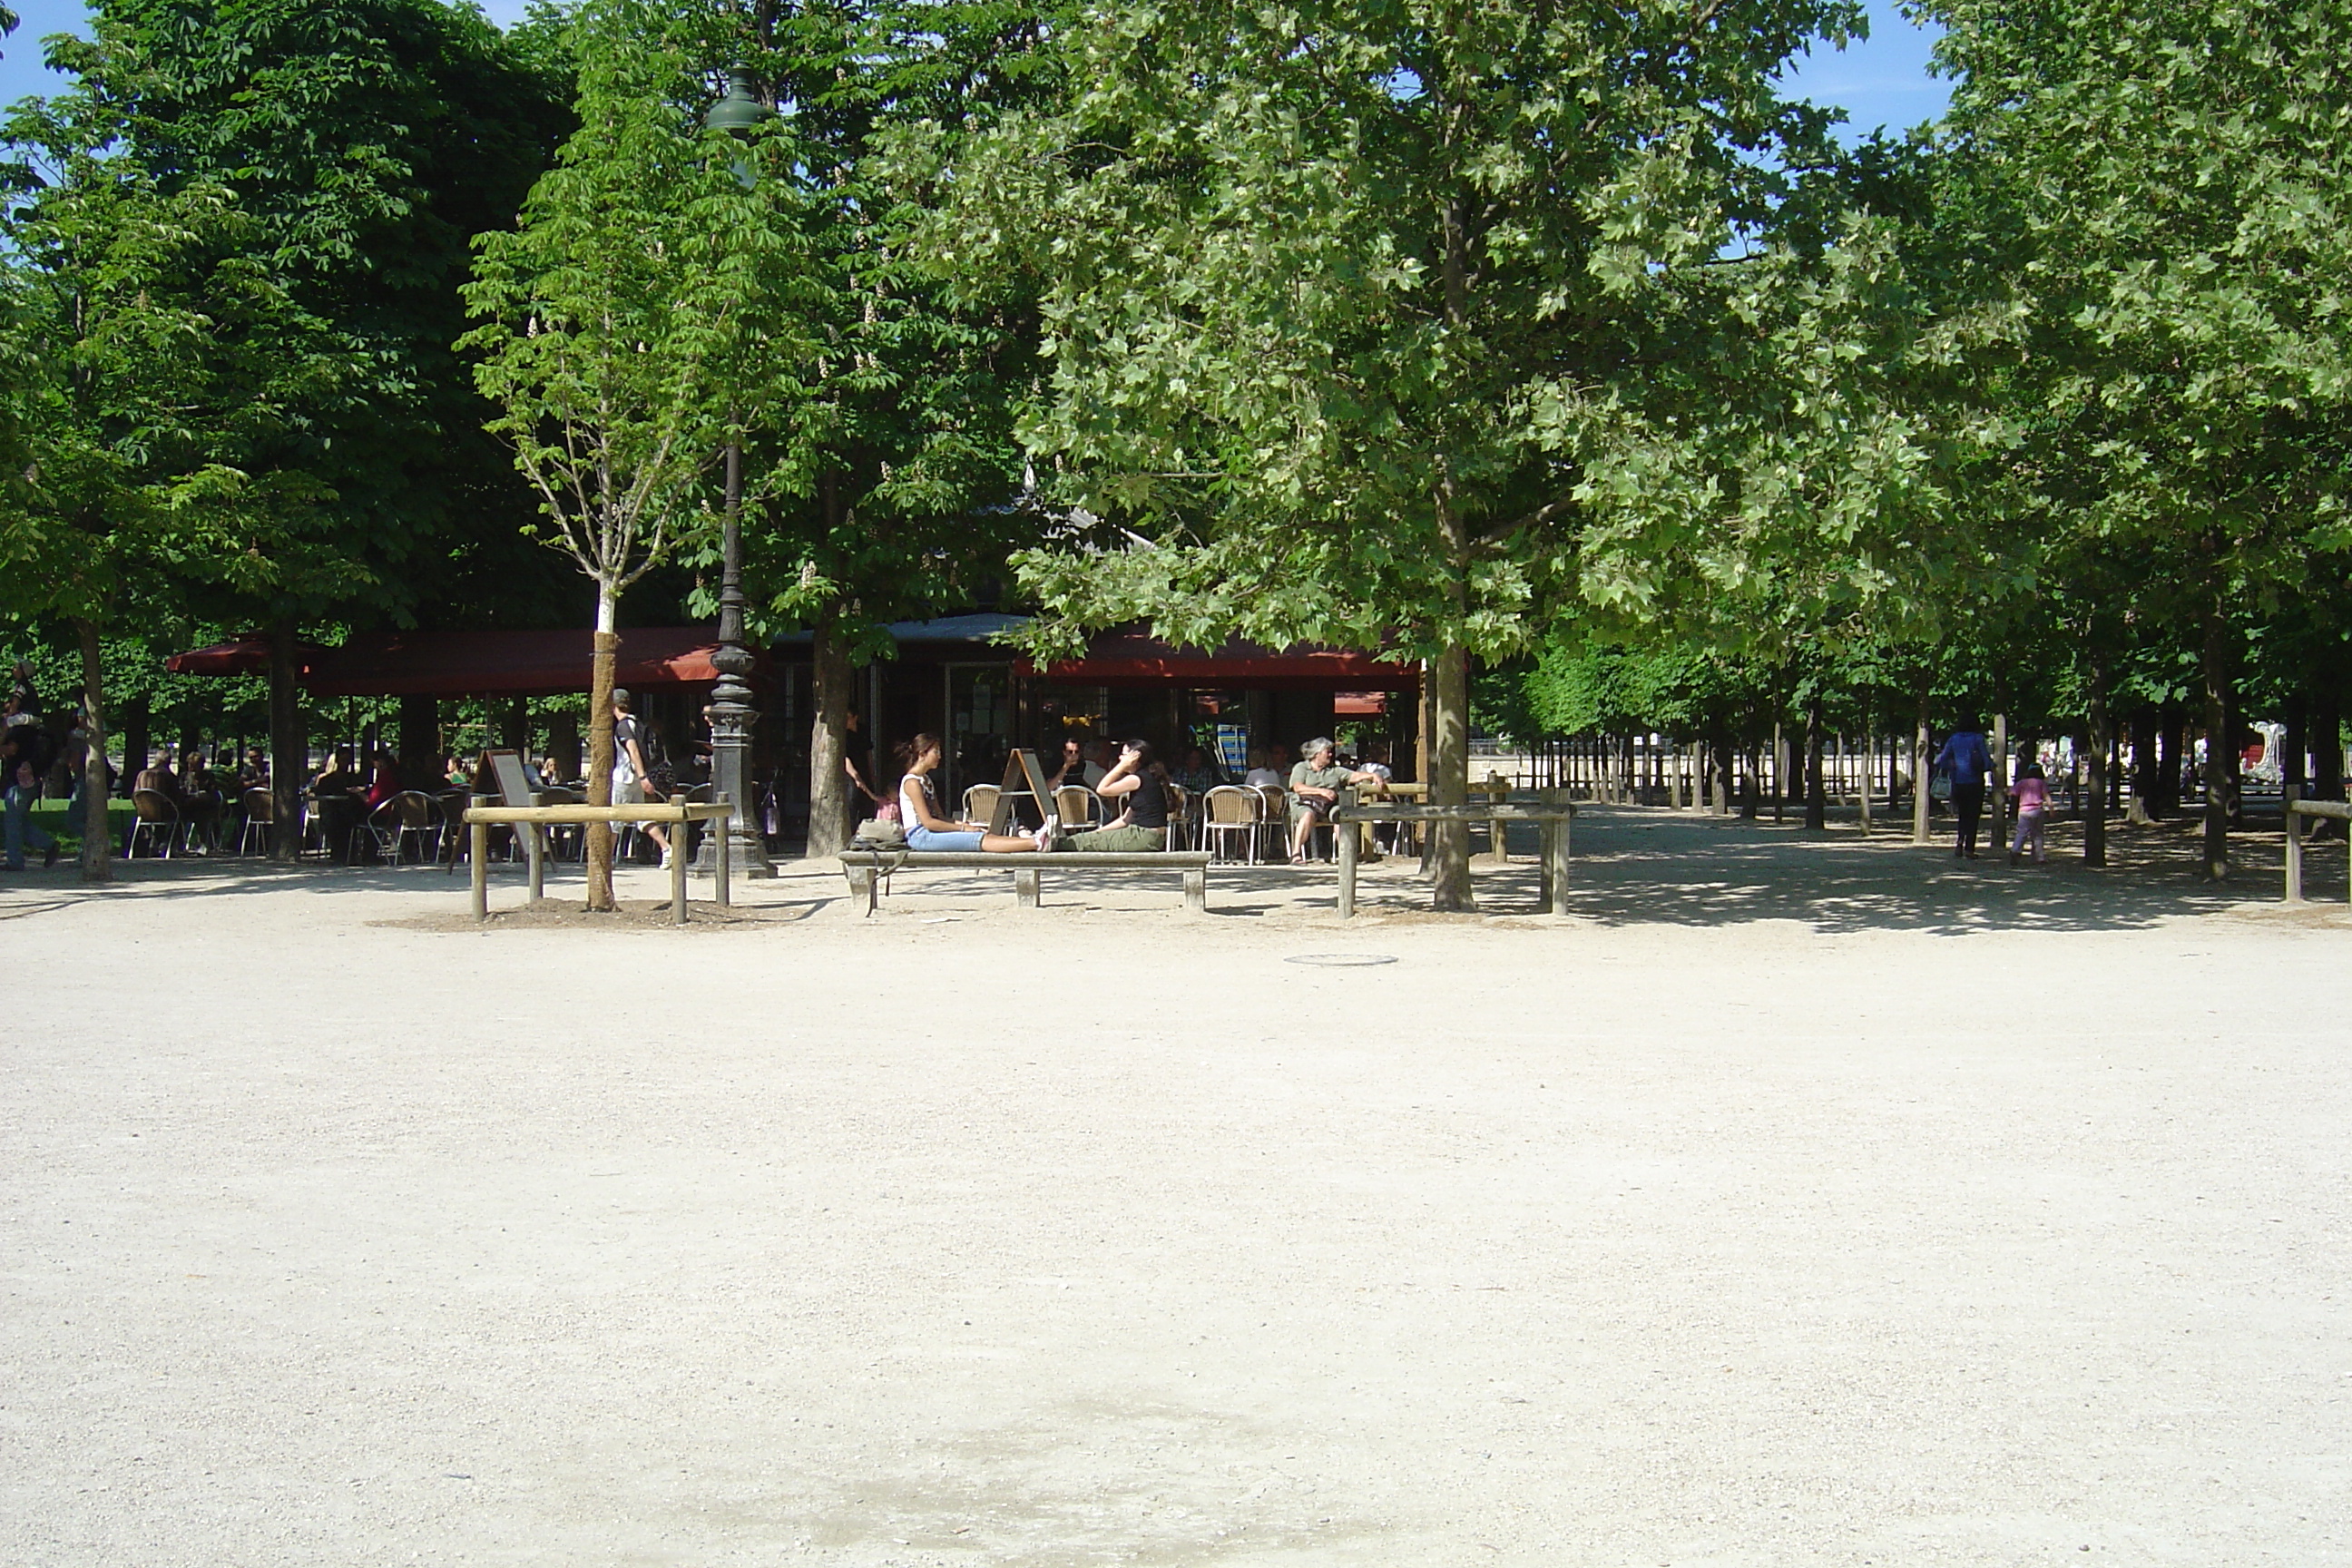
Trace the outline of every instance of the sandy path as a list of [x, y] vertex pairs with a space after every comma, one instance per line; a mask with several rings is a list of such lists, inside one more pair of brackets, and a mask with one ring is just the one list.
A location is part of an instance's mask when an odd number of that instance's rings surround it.
[[[869, 921], [814, 871], [755, 895], [787, 921], [720, 931], [437, 932], [369, 923], [448, 911], [463, 886], [427, 873], [152, 874], [98, 900], [37, 876], [0, 884], [0, 963], [16, 1022], [0, 1056], [0, 1562], [13, 1564], [547, 1563], [2338, 1563], [2352, 1561], [2352, 1221], [2345, 917], [2240, 913], [2166, 877], [2031, 873], [1626, 812], [1580, 824], [1580, 920], [1333, 921], [1325, 879], [1222, 877], [1216, 918], [1182, 918], [1174, 889], [1068, 889], [1021, 920], [1003, 878], [909, 882]], [[1350, 969], [1285, 962], [1335, 952], [1395, 959]]]

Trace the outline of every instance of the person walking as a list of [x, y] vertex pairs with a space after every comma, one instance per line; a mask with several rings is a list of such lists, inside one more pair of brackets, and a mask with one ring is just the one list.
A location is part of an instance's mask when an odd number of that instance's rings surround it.
[[56, 838], [29, 820], [30, 806], [39, 797], [39, 784], [29, 760], [13, 759], [5, 794], [5, 867], [10, 870], [26, 870], [25, 850], [28, 845], [42, 851], [44, 868], [55, 865], [58, 851]]
[[[642, 721], [632, 716], [633, 696], [626, 689], [614, 688], [611, 695], [613, 720], [613, 769], [611, 776], [611, 803], [615, 805], [646, 804], [647, 797], [646, 782], [652, 771], [646, 754]], [[672, 849], [667, 834], [659, 825], [643, 824], [644, 833], [660, 848], [660, 865], [664, 869], [671, 866]]]
[[2039, 763], [2029, 763], [2023, 766], [2011, 794], [2017, 808], [2017, 826], [2009, 854], [2009, 864], [2014, 866], [2030, 840], [2035, 864], [2046, 862], [2044, 826], [2051, 799], [2044, 769]]
[[1935, 757], [1934, 768], [1947, 772], [1951, 780], [1951, 802], [1958, 822], [1954, 858], [1975, 858], [1991, 761], [1982, 726], [1972, 717], [1961, 721]]

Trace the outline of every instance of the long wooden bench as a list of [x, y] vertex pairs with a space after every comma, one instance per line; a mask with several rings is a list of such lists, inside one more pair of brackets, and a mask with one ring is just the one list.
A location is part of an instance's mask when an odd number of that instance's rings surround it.
[[877, 900], [877, 874], [885, 881], [895, 871], [905, 868], [946, 868], [1009, 871], [1013, 875], [1018, 908], [1039, 908], [1044, 873], [1150, 872], [1182, 875], [1185, 908], [1200, 912], [1207, 909], [1206, 880], [1211, 857], [1207, 851], [1176, 851], [1111, 853], [1054, 852], [1050, 853], [923, 852], [901, 849], [873, 850], [852, 848], [838, 856], [853, 896], [864, 896], [871, 911]]

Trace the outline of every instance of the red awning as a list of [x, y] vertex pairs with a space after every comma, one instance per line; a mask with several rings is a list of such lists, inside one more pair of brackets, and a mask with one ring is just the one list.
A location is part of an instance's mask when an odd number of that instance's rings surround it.
[[[205, 676], [267, 676], [269, 668], [270, 644], [267, 633], [250, 632], [226, 642], [175, 654], [165, 659], [165, 668], [172, 673]], [[323, 651], [313, 645], [299, 642], [294, 646], [298, 673]]]
[[[546, 696], [587, 691], [592, 677], [593, 632], [583, 630], [418, 631], [364, 635], [337, 648], [298, 644], [298, 679], [311, 694], [321, 696]], [[615, 681], [625, 688], [712, 682], [718, 676], [709, 660], [718, 647], [708, 627], [634, 628], [623, 631]], [[270, 647], [266, 634], [251, 633], [227, 642], [174, 654], [164, 661], [173, 673], [207, 676], [267, 675]]]
[[1299, 645], [1279, 649], [1233, 640], [1213, 650], [1179, 649], [1139, 632], [1117, 632], [1097, 637], [1084, 658], [1054, 662], [1041, 672], [1024, 660], [1020, 672], [1050, 680], [1095, 685], [1171, 685], [1194, 688], [1321, 689], [1358, 691], [1417, 689], [1420, 676], [1414, 665], [1383, 660], [1367, 654]]
[[[304, 675], [303, 685], [316, 696], [546, 696], [587, 691], [591, 684], [593, 634], [588, 629], [562, 630], [417, 631], [364, 635], [319, 655]], [[615, 683], [630, 689], [711, 682], [718, 678], [710, 660], [718, 647], [710, 627], [625, 628], [621, 633]]]

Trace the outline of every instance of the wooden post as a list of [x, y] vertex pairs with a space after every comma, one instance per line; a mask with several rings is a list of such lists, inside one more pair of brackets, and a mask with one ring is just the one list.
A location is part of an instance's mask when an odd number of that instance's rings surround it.
[[523, 825], [522, 830], [527, 832], [530, 900], [536, 903], [544, 898], [544, 874], [547, 854], [544, 826], [537, 823]]
[[2284, 895], [2286, 902], [2296, 903], [2304, 901], [2304, 847], [2301, 830], [2302, 815], [2295, 811], [2294, 786], [2290, 783], [2285, 785], [2284, 817], [2285, 862], [2284, 874]]
[[486, 823], [476, 822], [470, 825], [471, 866], [470, 870], [471, 891], [474, 910], [478, 921], [487, 922], [488, 917], [488, 828]]
[[677, 824], [678, 831], [669, 857], [671, 863], [671, 898], [675, 924], [682, 926], [688, 921], [688, 879], [689, 858], [683, 851], [682, 843], [686, 819], [681, 810]]
[[[1333, 826], [1339, 880], [1338, 912], [1342, 919], [1351, 919], [1355, 912], [1359, 826], [1351, 821], [1335, 821]], [[1352, 785], [1343, 785], [1338, 792], [1337, 806], [1342, 809], [1352, 808], [1356, 804], [1356, 791]]]
[[1548, 914], [1567, 915], [1570, 877], [1570, 820], [1566, 814], [1570, 809], [1566, 791], [1549, 790], [1543, 793], [1543, 805], [1563, 814], [1543, 823], [1545, 905]]

